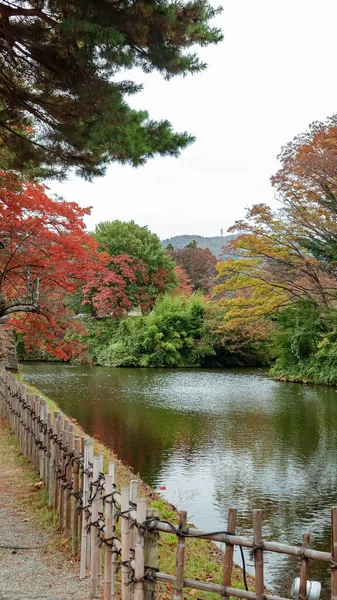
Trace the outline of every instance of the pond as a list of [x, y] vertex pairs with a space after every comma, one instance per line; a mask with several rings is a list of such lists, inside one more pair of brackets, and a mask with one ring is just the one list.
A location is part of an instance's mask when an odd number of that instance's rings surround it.
[[[101, 441], [115, 450], [119, 458], [154, 488], [166, 487], [161, 493], [176, 506], [188, 511], [189, 519], [200, 528], [212, 530], [226, 529], [227, 509], [232, 506], [238, 508], [238, 529], [241, 534], [252, 534], [252, 508], [263, 509], [263, 538], [300, 545], [303, 532], [310, 532], [312, 545], [316, 548], [330, 551], [330, 510], [337, 502], [337, 392], [334, 388], [276, 382], [268, 378], [264, 370], [142, 369], [71, 366], [55, 363], [25, 363], [20, 366], [26, 380], [56, 401], [64, 412], [78, 420], [88, 434], [99, 436]], [[299, 574], [299, 563], [295, 559], [266, 554], [266, 583], [273, 592], [289, 595], [292, 578]], [[326, 589], [330, 583], [326, 566], [309, 566], [309, 578], [321, 581]], [[329, 597], [326, 590], [321, 597]]]

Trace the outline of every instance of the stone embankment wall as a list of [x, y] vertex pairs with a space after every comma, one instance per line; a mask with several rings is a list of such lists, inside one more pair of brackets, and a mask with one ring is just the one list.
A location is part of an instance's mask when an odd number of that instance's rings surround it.
[[7, 318], [0, 318], [0, 367], [3, 366], [7, 369], [11, 371], [18, 371], [18, 362], [15, 343], [14, 334], [12, 330], [6, 326]]

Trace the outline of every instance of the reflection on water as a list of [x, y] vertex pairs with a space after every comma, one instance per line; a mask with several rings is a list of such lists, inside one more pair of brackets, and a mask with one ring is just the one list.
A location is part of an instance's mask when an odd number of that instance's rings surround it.
[[[251, 534], [252, 508], [258, 507], [263, 509], [265, 538], [300, 544], [303, 532], [309, 531], [313, 546], [329, 551], [330, 535], [330, 508], [337, 503], [337, 396], [334, 388], [280, 383], [268, 379], [262, 370], [207, 370], [119, 369], [82, 366], [77, 367], [48, 363], [26, 363], [21, 367], [26, 380], [54, 399], [67, 414], [75, 417], [89, 434], [98, 436], [153, 487], [165, 485], [167, 498], [176, 505], [188, 510], [189, 518], [204, 529], [225, 528], [227, 510], [231, 505], [239, 510], [238, 526], [241, 533]], [[282, 594], [288, 594], [292, 577], [298, 574], [299, 565], [296, 560], [267, 555], [266, 580], [269, 587]], [[312, 565], [309, 577], [322, 581], [326, 590], [322, 596], [328, 597], [329, 578], [325, 567]]]

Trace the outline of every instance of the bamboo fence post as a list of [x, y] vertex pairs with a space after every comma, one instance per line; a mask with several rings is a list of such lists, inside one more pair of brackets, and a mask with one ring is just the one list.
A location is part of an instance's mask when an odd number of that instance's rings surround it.
[[[176, 570], [175, 587], [174, 600], [181, 600], [182, 598], [183, 583], [184, 577], [184, 569], [185, 547], [185, 537], [179, 535], [178, 540], [176, 559]], [[186, 532], [187, 512], [185, 511], [179, 511], [179, 528], [182, 532]]]
[[[87, 439], [83, 434], [81, 437], [81, 441], [80, 460], [81, 464], [79, 466], [79, 481], [80, 491], [82, 494], [82, 503], [83, 501], [83, 494], [84, 472], [84, 447], [86, 443], [85, 439]], [[83, 510], [79, 511], [79, 530], [81, 533], [82, 529]]]
[[53, 423], [51, 426], [51, 432], [49, 436], [50, 448], [49, 471], [49, 487], [48, 485], [49, 493], [49, 499], [48, 503], [50, 507], [53, 506], [54, 500], [54, 492], [55, 480], [56, 472], [55, 474], [56, 466], [56, 459], [57, 445], [54, 436], [57, 435], [56, 432], [57, 412], [53, 412]]
[[43, 445], [43, 436], [41, 424], [42, 416], [42, 404], [43, 402], [41, 397], [37, 397], [37, 410], [36, 431], [36, 438], [37, 442], [36, 447], [36, 469], [41, 481], [43, 458], [43, 451], [41, 447], [41, 442]]
[[85, 513], [87, 509], [89, 488], [88, 473], [89, 451], [89, 439], [85, 439], [84, 442], [83, 465], [83, 478], [82, 501], [82, 509], [81, 538], [81, 546], [80, 569], [80, 580], [84, 579], [86, 575], [86, 568], [87, 546], [87, 531]]
[[110, 497], [113, 491], [113, 480], [112, 475], [105, 475], [105, 494], [106, 498], [105, 505], [105, 540], [106, 542], [104, 546], [104, 600], [111, 600], [112, 590], [112, 562], [111, 560], [113, 547], [109, 545], [112, 544], [113, 530], [112, 508], [113, 504], [113, 499]]
[[[144, 580], [143, 580], [145, 573], [144, 546], [144, 532], [139, 526], [136, 530], [135, 555], [135, 575], [134, 596], [134, 600], [144, 600]], [[142, 525], [146, 519], [146, 499], [138, 499], [136, 503], [137, 508], [136, 519], [138, 525]]]
[[26, 445], [26, 437], [27, 417], [28, 413], [27, 408], [27, 403], [28, 391], [26, 386], [24, 386], [22, 394], [22, 443], [23, 453], [26, 455], [27, 450]]
[[12, 389], [13, 395], [13, 402], [12, 407], [13, 405], [13, 431], [16, 436], [17, 434], [17, 420], [18, 422], [17, 415], [17, 386], [13, 380], [13, 391]]
[[262, 521], [262, 511], [259, 509], [253, 509], [253, 522], [254, 544], [254, 552], [255, 574], [255, 588], [257, 600], [264, 600], [264, 573], [263, 554]]
[[46, 442], [46, 433], [45, 429], [46, 423], [46, 402], [41, 399], [41, 406], [40, 413], [41, 417], [40, 428], [40, 466], [41, 470], [40, 477], [45, 485], [46, 480], [45, 471]]
[[26, 412], [24, 407], [25, 397], [25, 390], [26, 389], [22, 388], [20, 396], [19, 410], [20, 412], [20, 444], [21, 452], [24, 456], [25, 452], [24, 444], [25, 428], [25, 414]]
[[79, 436], [75, 436], [74, 443], [74, 456], [75, 460], [73, 470], [73, 486], [74, 500], [73, 504], [72, 525], [72, 555], [77, 555], [78, 553], [79, 517], [77, 503], [77, 496], [76, 496], [79, 492], [79, 461], [81, 454], [81, 441]]
[[22, 436], [21, 437], [22, 427], [21, 419], [22, 415], [22, 393], [23, 387], [22, 385], [18, 383], [17, 388], [17, 434], [19, 441], [20, 446], [21, 446]]
[[44, 419], [44, 401], [39, 397], [39, 413], [38, 430], [39, 434], [38, 459], [38, 472], [41, 480], [43, 481], [43, 477], [44, 473], [43, 474], [44, 460], [43, 462], [44, 452], [43, 448], [44, 446], [44, 433], [43, 429]]
[[24, 435], [25, 431], [24, 427], [25, 409], [23, 405], [23, 404], [25, 400], [24, 394], [25, 396], [25, 389], [23, 386], [20, 388], [19, 407], [19, 437], [21, 454], [23, 455], [25, 454], [24, 449]]
[[64, 512], [64, 497], [63, 488], [64, 466], [64, 450], [66, 437], [66, 433], [64, 429], [61, 431], [60, 438], [61, 443], [60, 454], [59, 470], [58, 481], [58, 492], [59, 496], [58, 500], [59, 512], [59, 530], [61, 531], [63, 530]]
[[[136, 509], [137, 498], [138, 492], [138, 481], [136, 480], [131, 480], [130, 483], [130, 495], [129, 499], [132, 506], [132, 508]], [[136, 541], [137, 537], [137, 533], [135, 528], [134, 527], [131, 531], [130, 536], [130, 542], [131, 548], [134, 548], [135, 546]]]
[[28, 457], [31, 464], [33, 463], [33, 446], [32, 442], [33, 438], [33, 434], [34, 420], [33, 422], [34, 401], [33, 397], [30, 393], [29, 395], [28, 393], [27, 402], [29, 406], [28, 421], [27, 426], [28, 424], [27, 437], [27, 445]]
[[7, 384], [7, 373], [5, 370], [4, 375], [4, 384], [5, 402], [5, 408], [4, 417], [8, 422], [8, 406], [7, 402], [9, 401], [9, 392]]
[[[300, 576], [299, 599], [302, 600], [306, 600], [307, 596], [307, 591], [308, 569], [308, 560], [304, 555], [301, 561]], [[302, 539], [302, 548], [308, 548], [310, 540], [310, 536], [308, 533], [304, 533]]]
[[36, 401], [34, 396], [31, 396], [31, 405], [32, 409], [31, 420], [31, 463], [34, 468], [35, 468], [36, 464], [35, 463], [35, 452], [36, 448], [35, 443], [35, 427], [36, 423], [35, 419], [36, 415]]
[[23, 452], [27, 457], [27, 437], [28, 415], [28, 392], [26, 386], [24, 389], [22, 398], [23, 402], [22, 406], [23, 412], [22, 418], [23, 422], [23, 432], [22, 430], [23, 439], [22, 444], [23, 442]]
[[35, 397], [33, 396], [32, 406], [33, 410], [32, 419], [32, 426], [31, 447], [31, 454], [32, 458], [31, 461], [34, 468], [36, 469], [36, 446], [35, 442], [36, 426], [36, 415], [37, 405]]
[[[83, 500], [83, 495], [84, 473], [84, 454], [85, 440], [86, 440], [85, 436], [81, 436], [80, 441], [80, 460], [82, 463], [79, 467], [79, 490], [82, 494], [82, 502]], [[79, 513], [79, 529], [80, 533], [82, 530], [82, 526], [83, 512], [82, 509]]]
[[23, 386], [20, 386], [19, 390], [18, 405], [18, 410], [19, 414], [18, 419], [19, 441], [21, 452], [23, 454], [24, 454], [23, 441], [24, 437], [23, 420], [24, 413], [23, 404], [23, 396], [24, 390]]
[[28, 397], [29, 407], [29, 418], [28, 423], [29, 427], [28, 436], [28, 456], [31, 463], [32, 464], [34, 464], [34, 457], [33, 453], [34, 449], [33, 437], [34, 429], [34, 422], [33, 418], [34, 414], [34, 399], [31, 393]]
[[65, 517], [65, 510], [66, 490], [65, 486], [66, 468], [67, 457], [66, 454], [68, 450], [68, 436], [69, 420], [65, 418], [63, 423], [62, 442], [61, 458], [60, 489], [60, 494], [59, 517], [59, 527], [60, 531], [64, 531]]
[[14, 405], [15, 413], [14, 411], [15, 423], [15, 427], [14, 432], [17, 438], [19, 437], [20, 424], [19, 421], [19, 387], [17, 384], [14, 389], [15, 396], [14, 397]]
[[33, 441], [34, 445], [34, 465], [35, 469], [39, 474], [39, 449], [38, 442], [40, 438], [39, 437], [39, 425], [38, 420], [40, 413], [40, 403], [39, 398], [35, 397], [35, 404], [34, 427], [34, 437]]
[[14, 382], [12, 382], [11, 389], [11, 431], [15, 433], [16, 420], [15, 415], [15, 397]]
[[45, 430], [46, 418], [46, 402], [42, 400], [41, 401], [40, 416], [41, 420], [40, 425], [40, 467], [41, 471], [39, 476], [45, 485], [45, 458], [46, 436]]
[[[234, 545], [227, 543], [225, 552], [224, 561], [223, 581], [222, 582], [224, 587], [230, 587], [231, 583], [233, 565]], [[235, 534], [236, 526], [237, 510], [233, 508], [229, 508], [228, 513], [227, 529], [228, 533]], [[224, 599], [229, 600], [229, 596], [225, 594]]]
[[35, 425], [36, 407], [36, 403], [34, 395], [30, 395], [31, 414], [30, 421], [31, 428], [30, 431], [30, 461], [33, 467], [35, 466], [35, 442], [34, 438], [35, 432]]
[[136, 506], [137, 502], [138, 484], [138, 480], [131, 480], [130, 483], [130, 502]]
[[16, 402], [15, 391], [14, 382], [12, 382], [13, 386], [12, 384], [12, 431], [15, 435], [17, 433], [16, 430], [16, 424], [17, 420], [15, 412], [16, 412]]
[[[153, 530], [153, 532], [146, 532], [144, 539], [144, 560], [145, 568], [148, 569], [158, 571], [158, 539], [159, 535], [157, 530]], [[156, 581], [149, 580], [144, 582], [144, 600], [156, 600]], [[159, 514], [157, 509], [151, 509], [147, 509], [146, 516], [147, 520], [151, 518], [158, 518]]]
[[30, 423], [30, 402], [29, 400], [30, 396], [27, 392], [26, 397], [26, 403], [25, 430], [25, 451], [26, 455], [30, 460], [30, 428], [31, 424]]
[[44, 463], [43, 467], [44, 477], [44, 482], [45, 486], [48, 486], [49, 474], [49, 460], [50, 438], [50, 434], [51, 416], [48, 410], [47, 402], [45, 402], [44, 413], [44, 458], [43, 456]]
[[49, 467], [51, 451], [51, 413], [48, 411], [47, 404], [45, 414], [47, 428], [45, 436], [45, 444], [46, 448], [44, 460], [45, 460], [44, 468], [45, 478], [45, 485], [49, 487], [49, 478], [50, 476]]
[[127, 514], [129, 510], [129, 487], [121, 487], [121, 529], [122, 551], [121, 579], [122, 581], [122, 600], [131, 600], [131, 587], [129, 584], [130, 564], [130, 532], [129, 519]]
[[[92, 490], [93, 474], [93, 466], [94, 448], [94, 444], [93, 440], [89, 440], [92, 442], [89, 444], [88, 457], [88, 473], [89, 471], [88, 480], [89, 489], [88, 498], [88, 507], [86, 517], [86, 526], [88, 527], [91, 519], [92, 509], [91, 502], [89, 505], [89, 498], [91, 497], [93, 489]], [[87, 538], [87, 555], [86, 562], [88, 571], [91, 569], [91, 542], [90, 527]]]
[[19, 443], [21, 451], [22, 453], [22, 439], [23, 437], [22, 432], [23, 434], [22, 423], [23, 410], [22, 403], [22, 396], [23, 390], [22, 386], [19, 386], [18, 395], [18, 433]]
[[[102, 559], [102, 547], [98, 545], [97, 556], [97, 573], [98, 585], [102, 584], [101, 583], [102, 573], [103, 564]], [[103, 491], [100, 485], [98, 492], [98, 504], [97, 502], [98, 510], [98, 517], [100, 520], [103, 516]], [[99, 478], [104, 477], [104, 459], [103, 454], [101, 451], [99, 454]]]
[[73, 465], [71, 452], [72, 454], [74, 450], [74, 433], [73, 435], [74, 426], [70, 423], [68, 433], [68, 455], [66, 459], [66, 463], [65, 474], [66, 478], [65, 497], [65, 535], [70, 538], [72, 534], [71, 518], [72, 516], [72, 498], [71, 494], [72, 486], [72, 475]]
[[94, 498], [92, 502], [91, 523], [90, 533], [91, 541], [91, 596], [94, 598], [98, 597], [98, 572], [97, 568], [98, 564], [97, 556], [98, 552], [97, 537], [97, 529], [95, 525], [98, 519], [98, 510], [99, 500], [97, 497], [97, 483], [99, 476], [99, 468], [100, 458], [95, 456], [94, 455], [93, 462], [93, 479], [92, 486]]
[[331, 576], [331, 600], [337, 600], [337, 539], [337, 507], [333, 507], [331, 511], [331, 530], [332, 534], [331, 539], [331, 557], [332, 561]]
[[[115, 571], [116, 555], [114, 551], [114, 547], [111, 549], [113, 550], [111, 559], [112, 571], [111, 578], [112, 576], [111, 591], [111, 600], [115, 600]], [[109, 466], [109, 474], [112, 478], [112, 491], [114, 491], [115, 481], [115, 474], [114, 463], [110, 461]], [[111, 506], [111, 510], [113, 529], [113, 536], [114, 534], [114, 524], [115, 508], [114, 501], [113, 501]], [[114, 498], [111, 499], [114, 500]]]
[[14, 413], [15, 403], [14, 388], [13, 381], [12, 384], [10, 386], [10, 418], [11, 430], [14, 431], [15, 427], [15, 417]]
[[23, 414], [22, 401], [23, 387], [20, 383], [18, 386], [17, 393], [17, 434], [20, 450], [22, 454], [22, 418]]
[[63, 470], [63, 446], [64, 434], [63, 429], [60, 433], [59, 438], [60, 443], [59, 446], [59, 460], [58, 465], [57, 488], [57, 494], [58, 496], [57, 501], [57, 505], [59, 513], [59, 520], [61, 517], [61, 513], [63, 513], [63, 488], [62, 484]]
[[7, 381], [6, 377], [7, 373], [5, 370], [4, 375], [4, 381], [3, 379], [4, 385], [4, 413], [3, 415], [5, 419], [7, 419], [8, 413], [8, 405], [7, 403], [9, 399], [9, 394], [7, 386]]
[[62, 443], [62, 424], [63, 416], [62, 412], [59, 412], [56, 423], [56, 456], [55, 473], [54, 496], [54, 507], [57, 511], [59, 507], [59, 492], [60, 486], [61, 464], [61, 457], [62, 451], [61, 447]]

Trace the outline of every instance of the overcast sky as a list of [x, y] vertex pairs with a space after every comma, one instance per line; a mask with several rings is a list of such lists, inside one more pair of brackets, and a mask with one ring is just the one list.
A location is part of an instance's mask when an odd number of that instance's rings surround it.
[[315, 120], [322, 120], [337, 111], [336, 42], [337, 0], [223, 0], [224, 11], [215, 23], [223, 29], [225, 39], [221, 44], [200, 50], [200, 55], [209, 65], [207, 70], [199, 74], [164, 82], [158, 74], [145, 75], [141, 72], [127, 72], [126, 77], [144, 83], [144, 91], [131, 99], [132, 106], [149, 110], [151, 118], [168, 118], [177, 131], [188, 131], [196, 136], [197, 141], [177, 158], [158, 158], [150, 160], [145, 167], [111, 166], [105, 177], [88, 183], [74, 177], [61, 184], [53, 182], [49, 187], [69, 201], [76, 201], [82, 206], [93, 206], [92, 215], [86, 221], [89, 229], [102, 220], [133, 220], [155, 232], [162, 238], [183, 234], [218, 235], [244, 214], [244, 208], [256, 202], [275, 204], [269, 178], [277, 169], [276, 157], [281, 147]]

